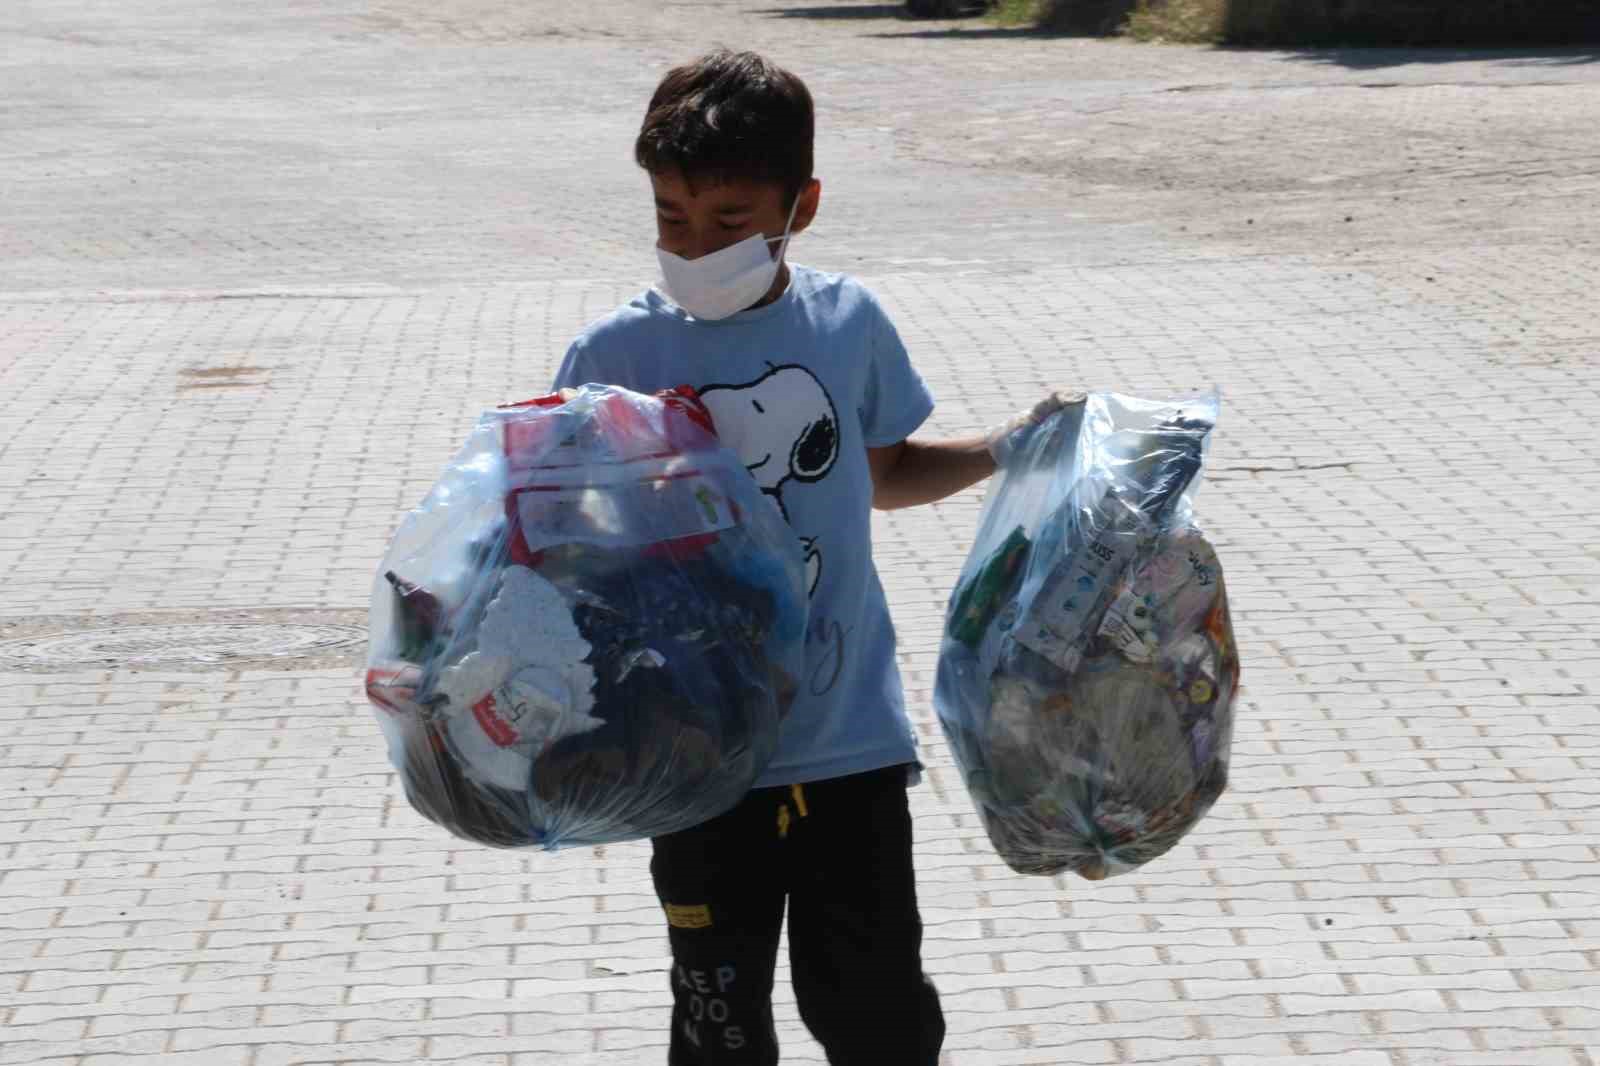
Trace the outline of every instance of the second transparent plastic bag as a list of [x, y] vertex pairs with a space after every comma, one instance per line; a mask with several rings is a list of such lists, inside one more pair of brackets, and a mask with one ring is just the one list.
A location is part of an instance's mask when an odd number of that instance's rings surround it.
[[991, 485], [976, 540], [949, 605], [935, 691], [935, 707], [987, 832], [1001, 857], [1019, 873], [1053, 874], [1070, 869], [1092, 880], [1133, 869], [1165, 853], [1204, 816], [1225, 788], [1239, 663], [1220, 563], [1193, 520], [1192, 499], [1219, 409], [1215, 396], [1171, 403], [1098, 392], [1052, 416], [1017, 443]]
[[410, 802], [422, 815], [467, 839], [503, 847], [591, 844], [648, 838], [690, 827], [731, 809], [770, 762], [802, 666], [806, 605], [803, 563], [793, 533], [738, 460], [717, 442], [708, 412], [690, 390], [650, 396], [588, 385], [567, 402], [554, 398], [485, 413], [443, 477], [397, 532], [374, 582], [366, 686]]

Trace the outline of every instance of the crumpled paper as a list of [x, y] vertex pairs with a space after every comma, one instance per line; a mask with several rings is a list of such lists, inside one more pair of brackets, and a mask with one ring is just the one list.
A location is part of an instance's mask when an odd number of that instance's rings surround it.
[[512, 792], [529, 789], [533, 761], [556, 740], [593, 731], [605, 723], [588, 713], [594, 708], [595, 672], [585, 661], [592, 648], [581, 636], [568, 606], [556, 586], [525, 566], [506, 566], [496, 595], [488, 606], [478, 629], [477, 649], [442, 671], [436, 690], [449, 700], [443, 711], [448, 734], [461, 752], [468, 774]]

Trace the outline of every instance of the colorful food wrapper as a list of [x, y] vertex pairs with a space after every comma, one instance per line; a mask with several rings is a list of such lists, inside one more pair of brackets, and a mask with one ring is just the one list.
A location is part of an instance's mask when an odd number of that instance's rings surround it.
[[1239, 665], [1219, 560], [1193, 521], [1192, 502], [1218, 407], [1215, 396], [1169, 404], [1099, 392], [1053, 416], [1017, 444], [990, 488], [974, 547], [950, 601], [935, 690], [935, 707], [991, 841], [1007, 864], [1019, 872], [1043, 874], [1072, 870], [1092, 879], [1131, 870], [1165, 853], [1202, 818], [1225, 788]]
[[732, 808], [770, 762], [801, 666], [807, 606], [799, 545], [779, 512], [733, 454], [718, 444], [709, 414], [691, 390], [648, 396], [590, 385], [566, 402], [554, 398], [485, 413], [441, 480], [395, 534], [374, 586], [366, 686], [409, 801], [424, 816], [464, 838], [500, 847], [592, 844], [652, 837], [690, 827]]

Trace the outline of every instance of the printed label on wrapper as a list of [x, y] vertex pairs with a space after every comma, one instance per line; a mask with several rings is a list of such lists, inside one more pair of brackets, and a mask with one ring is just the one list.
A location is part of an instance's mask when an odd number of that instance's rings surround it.
[[618, 548], [720, 532], [741, 524], [733, 502], [708, 478], [697, 473], [681, 476], [626, 484], [547, 489], [533, 488], [518, 491], [516, 500], [522, 533], [529, 550], [537, 552], [553, 545], [579, 543]]

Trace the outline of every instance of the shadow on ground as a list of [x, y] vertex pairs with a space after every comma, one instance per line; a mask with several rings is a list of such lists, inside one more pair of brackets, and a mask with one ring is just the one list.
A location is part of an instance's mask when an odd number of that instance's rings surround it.
[[[1498, 26], [1459, 16], [1453, 21], [1435, 11], [1430, 21], [1417, 13], [1385, 9], [1382, 18], [1339, 14], [1351, 0], [1209, 0], [1215, 22], [1213, 39], [1229, 50], [1249, 48], [1295, 53], [1306, 61], [1363, 71], [1410, 64], [1497, 60], [1556, 66], [1591, 63], [1600, 60], [1600, 0], [1570, 0], [1588, 7], [1560, 12], [1524, 12], [1522, 18]], [[1139, 11], [1139, 0], [1055, 0], [1044, 5], [1038, 25], [934, 27], [873, 34], [882, 38], [971, 39], [1119, 36]], [[904, 16], [900, 5], [875, 4], [867, 6], [788, 9], [828, 18], [865, 17], [870, 13]], [[1201, 0], [1195, 12], [1205, 14], [1208, 0]]]
[[[1294, 49], [1290, 58], [1296, 61], [1355, 70], [1369, 70], [1419, 64], [1498, 61], [1519, 66], [1543, 66], [1555, 68], [1600, 62], [1600, 48], [1470, 48], [1424, 47], [1401, 48], [1349, 47], [1351, 48]], [[1284, 49], [1263, 48], [1258, 50], [1279, 51]]]
[[864, 36], [880, 39], [949, 39], [982, 40], [1013, 38], [1040, 38], [1070, 36], [1066, 34], [1048, 32], [1026, 27], [963, 28], [930, 29], [872, 33]]
[[[1600, 47], [1506, 48], [1398, 47], [1348, 47], [1304, 48], [1264, 45], [1254, 46], [1220, 45], [1204, 46], [1219, 52], [1256, 52], [1287, 53], [1291, 61], [1356, 70], [1376, 70], [1410, 65], [1497, 62], [1520, 67], [1542, 67], [1554, 69], [1600, 62]], [[865, 36], [880, 38], [901, 38], [946, 40], [987, 40], [1011, 38], [1044, 39], [1113, 36], [1100, 28], [1046, 28], [1026, 27], [957, 27], [872, 33]]]
[[756, 14], [777, 18], [832, 20], [905, 19], [910, 17], [903, 3], [872, 3], [860, 5], [836, 5], [760, 9]]
[[[920, 21], [928, 16], [919, 16], [910, 10], [905, 2], [895, 3], [835, 4], [820, 6], [770, 8], [759, 10], [754, 13], [772, 18], [785, 18], [827, 20], [881, 20], [886, 19]], [[982, 16], [990, 6], [980, 0], [971, 0], [964, 5], [964, 9], [955, 13], [937, 16], [949, 19]]]

